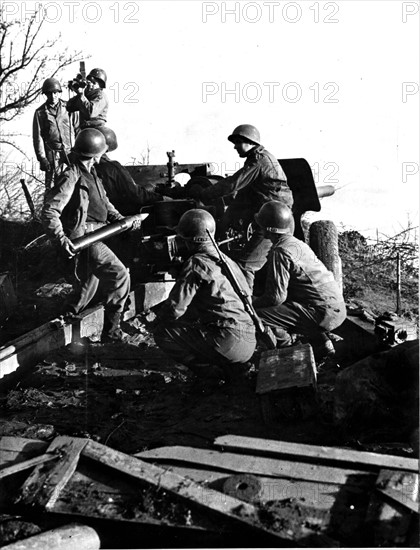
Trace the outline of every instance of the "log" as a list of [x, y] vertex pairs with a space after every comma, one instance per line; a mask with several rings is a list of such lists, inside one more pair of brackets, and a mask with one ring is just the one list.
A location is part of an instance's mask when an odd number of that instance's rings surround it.
[[309, 242], [310, 246], [315, 253], [317, 257], [333, 274], [335, 279], [338, 284], [341, 291], [343, 290], [342, 271], [341, 258], [340, 260], [338, 245], [338, 234], [335, 224], [329, 220], [320, 220], [312, 223], [309, 229]]
[[231, 451], [242, 452], [257, 452], [259, 455], [280, 457], [289, 456], [299, 457], [301, 459], [315, 459], [317, 463], [320, 461], [332, 461], [338, 464], [352, 464], [371, 469], [371, 467], [400, 469], [410, 471], [417, 472], [419, 468], [419, 460], [415, 459], [403, 457], [335, 447], [328, 447], [272, 440], [231, 435], [217, 437], [214, 443], [216, 447]]
[[94, 529], [85, 525], [73, 523], [44, 532], [25, 539], [2, 547], [3, 550], [95, 550], [100, 549], [100, 540], [98, 535]]

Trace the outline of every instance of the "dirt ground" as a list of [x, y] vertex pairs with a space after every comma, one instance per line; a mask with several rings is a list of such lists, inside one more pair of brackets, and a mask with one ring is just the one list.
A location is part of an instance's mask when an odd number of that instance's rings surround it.
[[154, 344], [152, 337], [144, 331], [140, 332], [127, 324], [126, 328], [135, 335], [133, 344], [105, 344], [92, 343], [85, 339], [80, 343], [52, 353], [36, 366], [32, 372], [9, 389], [2, 399], [3, 409], [1, 434], [50, 439], [55, 435], [69, 435], [92, 438], [125, 452], [132, 453], [159, 446], [178, 445], [209, 447], [218, 435], [233, 434], [332, 445], [344, 443], [342, 435], [331, 429], [332, 379], [336, 370], [333, 364], [319, 378], [319, 390], [322, 397], [320, 414], [310, 419], [282, 419], [274, 426], [265, 426], [262, 419], [259, 398], [255, 391], [256, 373], [252, 372], [233, 382], [210, 385], [199, 380], [184, 366], [172, 363]]

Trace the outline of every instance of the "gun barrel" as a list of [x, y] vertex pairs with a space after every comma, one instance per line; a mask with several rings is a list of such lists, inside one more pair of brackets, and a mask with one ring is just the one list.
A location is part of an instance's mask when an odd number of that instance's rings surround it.
[[142, 220], [146, 218], [149, 214], [140, 214], [142, 215], [129, 216], [120, 221], [112, 223], [92, 232], [77, 238], [72, 241], [76, 253], [79, 252], [93, 244], [108, 239], [113, 236], [117, 235], [129, 229], [135, 220], [140, 218]]
[[316, 188], [319, 199], [320, 198], [331, 196], [335, 193], [335, 187], [332, 185], [324, 185]]

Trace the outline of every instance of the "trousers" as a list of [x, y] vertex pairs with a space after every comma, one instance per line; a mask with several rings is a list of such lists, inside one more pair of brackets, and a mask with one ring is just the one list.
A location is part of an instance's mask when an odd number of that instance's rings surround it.
[[[128, 271], [124, 265], [110, 249], [103, 242], [99, 242], [93, 244], [86, 249], [81, 251], [78, 261], [77, 270], [77, 275], [80, 280], [77, 298], [69, 305], [68, 309], [74, 313], [78, 314], [86, 308], [93, 299], [100, 285], [105, 298], [105, 321], [108, 325], [108, 330], [111, 332], [119, 327], [121, 315], [130, 291], [130, 279]], [[103, 224], [98, 224], [98, 228]]]
[[202, 327], [195, 325], [185, 325], [179, 321], [166, 326], [160, 326], [154, 333], [155, 342], [166, 354], [176, 361], [185, 365], [194, 371], [198, 364], [211, 364], [220, 366], [230, 364], [247, 362], [253, 355], [256, 345], [255, 330], [253, 326], [249, 325], [229, 327]]
[[306, 306], [297, 302], [287, 301], [280, 305], [262, 308], [258, 308], [257, 312], [264, 324], [271, 327], [275, 333], [279, 347], [288, 346], [292, 344], [291, 332], [301, 334], [306, 337], [314, 344], [318, 343], [322, 334], [335, 329], [343, 323], [346, 317], [346, 310], [344, 302], [319, 304], [319, 306]]

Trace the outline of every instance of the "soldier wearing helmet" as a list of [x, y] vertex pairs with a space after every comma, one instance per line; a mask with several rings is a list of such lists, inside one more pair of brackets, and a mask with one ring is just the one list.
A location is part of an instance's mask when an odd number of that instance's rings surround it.
[[71, 149], [74, 143], [76, 135], [79, 130], [79, 117], [78, 113], [72, 113], [70, 116], [66, 108], [66, 102], [61, 99], [61, 95], [62, 89], [59, 81], [54, 78], [47, 78], [44, 82], [42, 88], [42, 92], [46, 97], [46, 102], [35, 110], [33, 121], [33, 143], [36, 156], [40, 164], [41, 170], [45, 172], [45, 182], [46, 190], [50, 189], [52, 184], [63, 169], [64, 163], [68, 163], [67, 156]]
[[[46, 233], [58, 246], [67, 258], [74, 257], [74, 249], [71, 240], [100, 228], [108, 223], [124, 219], [110, 202], [100, 180], [95, 173], [94, 164], [107, 149], [106, 141], [102, 133], [96, 129], [89, 128], [81, 131], [77, 136], [71, 157], [72, 162], [65, 170], [47, 196], [43, 207], [42, 220]], [[74, 301], [66, 305], [65, 314], [78, 314], [86, 308], [94, 297], [99, 285], [102, 285], [105, 295], [105, 320], [104, 329], [108, 338], [112, 340], [123, 341], [127, 339], [127, 335], [121, 330], [120, 324], [122, 311], [130, 290], [129, 274], [125, 266], [104, 243], [98, 242], [83, 250], [77, 258], [76, 274], [79, 284], [78, 293]]]
[[339, 327], [346, 317], [346, 309], [342, 294], [333, 276], [316, 256], [310, 247], [293, 236], [294, 222], [290, 209], [279, 201], [271, 201], [264, 204], [254, 218], [272, 245], [268, 260], [268, 270], [264, 294], [254, 300], [254, 305], [262, 321], [272, 328], [278, 338], [278, 347], [292, 345], [292, 334], [300, 334], [307, 338], [313, 347], [316, 359], [334, 354], [334, 346], [328, 337], [327, 332]]
[[108, 108], [109, 104], [107, 96], [104, 90], [106, 88], [107, 76], [104, 70], [96, 68], [90, 72], [86, 78], [86, 82], [82, 79], [73, 81], [72, 88], [77, 94], [69, 100], [67, 104], [67, 108], [69, 112], [79, 112], [80, 116], [80, 124], [81, 128], [86, 128], [91, 127], [96, 128], [106, 125]]
[[[205, 378], [223, 377], [223, 369], [230, 369], [230, 373], [240, 372], [241, 368], [252, 356], [256, 345], [254, 324], [251, 318], [245, 310], [242, 302], [221, 269], [216, 250], [211, 242], [208, 231], [214, 236], [215, 230], [215, 220], [207, 211], [200, 209], [188, 210], [181, 218], [178, 227], [178, 236], [185, 245], [184, 262], [174, 287], [158, 313], [158, 323], [154, 330], [154, 335], [157, 345], [175, 360], [188, 366], [193, 372]], [[249, 291], [242, 272], [232, 259], [226, 258], [244, 289]]]
[[[219, 181], [214, 185], [204, 189], [198, 185], [191, 188], [190, 196], [205, 203], [218, 197], [236, 195], [226, 212], [222, 224], [222, 228], [235, 227], [238, 220], [242, 219], [246, 225], [253, 220], [253, 216], [264, 203], [271, 200], [279, 200], [291, 208], [293, 204], [293, 197], [283, 170], [276, 158], [261, 145], [260, 133], [257, 128], [249, 124], [243, 124], [236, 127], [228, 139], [232, 143], [239, 156], [246, 159], [243, 167], [233, 175]], [[253, 287], [255, 274], [265, 263], [271, 244], [268, 239], [264, 239], [261, 231], [257, 228], [251, 238], [235, 259], [243, 269], [249, 286]]]
[[104, 126], [97, 128], [104, 135], [107, 145], [107, 152], [101, 156], [99, 163], [95, 167], [98, 175], [101, 179], [109, 199], [119, 212], [125, 216], [137, 214], [141, 207], [155, 203], [162, 200], [162, 197], [154, 192], [136, 184], [127, 169], [121, 165], [118, 161], [110, 159], [108, 154], [118, 148], [117, 136], [113, 130]]

